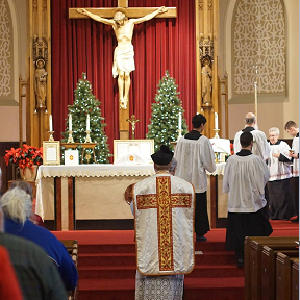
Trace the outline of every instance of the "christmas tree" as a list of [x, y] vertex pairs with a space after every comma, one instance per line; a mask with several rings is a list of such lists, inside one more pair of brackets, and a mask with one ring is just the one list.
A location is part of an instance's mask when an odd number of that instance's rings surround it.
[[[159, 81], [157, 93], [155, 96], [155, 103], [152, 104], [152, 114], [151, 123], [152, 124], [148, 125], [149, 131], [147, 134], [147, 139], [154, 139], [154, 151], [158, 150], [161, 144], [164, 144], [170, 147], [170, 149], [174, 149], [170, 142], [176, 142], [178, 137], [179, 131], [179, 113], [182, 117], [184, 111], [182, 107], [182, 103], [178, 97], [177, 86], [174, 79], [170, 75], [168, 70], [165, 76]], [[181, 134], [183, 135], [187, 132], [187, 128], [185, 119], [181, 117]]]
[[[75, 98], [73, 105], [68, 105], [69, 109], [69, 113], [72, 117], [72, 122], [73, 138], [75, 143], [85, 143], [86, 132], [86, 118], [88, 113], [90, 116], [90, 124], [91, 132], [90, 134], [92, 142], [99, 144], [95, 147], [95, 151], [97, 163], [104, 164], [108, 164], [109, 151], [107, 141], [107, 137], [104, 131], [106, 124], [102, 122], [105, 118], [101, 117], [100, 101], [96, 99], [92, 92], [92, 87], [90, 83], [86, 78], [85, 73], [82, 73], [82, 77], [77, 84], [77, 88], [74, 92]], [[85, 149], [85, 156], [83, 162], [85, 164], [90, 162], [94, 162], [93, 152], [92, 149]], [[67, 143], [69, 132], [68, 134], [69, 118], [66, 118], [66, 131], [61, 134], [66, 138], [61, 141]], [[78, 149], [81, 153], [83, 149], [79, 145]]]

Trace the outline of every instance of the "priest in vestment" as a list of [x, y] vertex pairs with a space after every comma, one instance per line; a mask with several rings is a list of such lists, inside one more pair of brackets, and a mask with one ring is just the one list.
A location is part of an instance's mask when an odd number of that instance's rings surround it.
[[299, 222], [299, 128], [297, 124], [293, 121], [289, 121], [285, 124], [284, 128], [288, 134], [289, 134], [294, 137], [293, 138], [292, 148], [293, 152], [290, 153], [290, 158], [291, 156], [293, 160], [293, 164], [292, 173], [294, 190], [295, 202], [295, 206], [297, 214], [297, 218], [291, 221], [294, 222]]
[[250, 132], [253, 136], [253, 144], [252, 153], [259, 156], [265, 160], [269, 157], [270, 149], [265, 133], [257, 129], [256, 128], [256, 119], [255, 115], [251, 112], [248, 112], [245, 118], [245, 127], [243, 130], [239, 131], [235, 134], [234, 141], [234, 153], [240, 152], [242, 148], [241, 144], [240, 143], [240, 137], [243, 132]]
[[279, 129], [275, 127], [269, 128], [270, 149], [271, 147], [270, 157], [268, 160], [268, 166], [270, 174], [270, 178], [268, 184], [269, 197], [270, 211], [270, 218], [273, 220], [290, 220], [290, 218], [294, 216], [294, 206], [293, 195], [291, 191], [292, 163], [292, 158], [289, 156], [290, 152], [290, 146], [284, 142], [279, 140]]
[[177, 161], [177, 166], [175, 175], [188, 181], [194, 184], [196, 195], [195, 228], [197, 242], [203, 242], [207, 240], [204, 234], [209, 231], [209, 224], [207, 212], [207, 198], [206, 194], [207, 188], [207, 179], [206, 170], [211, 173], [216, 172], [215, 156], [210, 142], [206, 136], [202, 135], [206, 121], [206, 118], [201, 114], [200, 114], [193, 117], [192, 122], [193, 126], [193, 130], [181, 137], [176, 146], [174, 155]]
[[265, 161], [260, 157], [252, 153], [251, 150], [253, 143], [253, 135], [249, 132], [245, 132], [240, 135], [240, 140], [242, 147], [241, 151], [231, 156], [227, 160], [223, 180], [223, 192], [228, 194], [228, 212], [226, 238], [226, 250], [235, 250], [236, 260], [238, 267], [243, 267], [244, 263], [244, 241], [246, 236], [267, 236], [271, 234], [273, 230], [264, 210], [268, 209], [265, 197], [265, 186], [269, 179], [269, 172]]
[[195, 197], [193, 185], [186, 181], [170, 174], [171, 161], [174, 153], [166, 146], [162, 145], [159, 150], [151, 156], [154, 162], [154, 167], [156, 174], [134, 184], [133, 189], [131, 206], [134, 216], [136, 251], [136, 267], [135, 300], [181, 300], [183, 292], [183, 284], [184, 274], [190, 274], [195, 266], [194, 255], [194, 201]]

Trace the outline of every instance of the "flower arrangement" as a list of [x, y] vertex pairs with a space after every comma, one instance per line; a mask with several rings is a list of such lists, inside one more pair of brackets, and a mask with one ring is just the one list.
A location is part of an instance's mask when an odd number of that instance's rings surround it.
[[233, 143], [230, 143], [230, 155], [233, 155], [234, 153]]
[[6, 154], [5, 154], [4, 158], [7, 167], [10, 164], [15, 164], [21, 169], [29, 168], [33, 171], [33, 165], [39, 166], [42, 165], [43, 161], [43, 149], [30, 146], [24, 144], [22, 148], [11, 148], [10, 150], [6, 150]]

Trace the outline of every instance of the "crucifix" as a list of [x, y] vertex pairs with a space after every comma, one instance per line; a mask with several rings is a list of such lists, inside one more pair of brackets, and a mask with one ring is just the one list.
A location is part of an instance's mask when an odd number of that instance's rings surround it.
[[91, 18], [97, 21], [109, 25], [111, 25], [115, 32], [118, 41], [118, 45], [115, 50], [113, 68], [113, 76], [118, 77], [119, 97], [119, 121], [120, 139], [129, 139], [129, 125], [126, 121], [129, 117], [129, 109], [128, 109], [130, 81], [130, 72], [135, 69], [133, 55], [133, 47], [131, 43], [134, 25], [150, 20], [153, 18], [177, 18], [177, 12], [175, 7], [170, 8], [166, 8], [163, 6], [159, 8], [151, 7], [128, 7], [128, 0], [118, 0], [118, 8], [69, 8], [69, 19], [76, 19]]
[[126, 119], [126, 121], [130, 123], [132, 127], [132, 138], [130, 139], [134, 140], [135, 138], [135, 124], [140, 121], [138, 118], [137, 120], [133, 114], [131, 117], [131, 119]]
[[170, 176], [160, 176], [156, 178], [156, 194], [140, 195], [136, 196], [137, 209], [145, 209], [156, 208], [157, 210], [158, 243], [159, 252], [159, 271], [174, 271], [173, 257], [172, 218], [172, 209], [176, 207], [191, 207], [192, 203], [192, 194], [171, 194], [171, 181]]

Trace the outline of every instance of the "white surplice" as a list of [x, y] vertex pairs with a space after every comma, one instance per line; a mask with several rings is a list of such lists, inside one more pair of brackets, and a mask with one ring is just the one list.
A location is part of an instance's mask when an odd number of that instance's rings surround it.
[[202, 134], [198, 140], [192, 140], [181, 138], [176, 145], [174, 157], [176, 158], [177, 162], [177, 166], [176, 170], [175, 175], [188, 181], [193, 183], [196, 193], [204, 193], [207, 189], [207, 181], [206, 170], [211, 173], [215, 172], [216, 168], [215, 159], [215, 155], [212, 149], [211, 142]]
[[[254, 130], [249, 131], [253, 136], [253, 144], [252, 153], [259, 156], [265, 160], [269, 157], [270, 149], [265, 133], [259, 130]], [[236, 133], [234, 137], [234, 146], [233, 144], [234, 149], [234, 153], [240, 152], [242, 148], [242, 147], [240, 143], [240, 138], [241, 134], [245, 131], [242, 130], [237, 132]]]
[[[289, 156], [289, 150], [291, 149], [289, 145], [282, 141], [281, 141], [277, 144], [273, 145], [269, 143], [271, 151], [270, 156], [268, 160], [268, 166], [270, 174], [270, 178], [269, 181], [280, 180], [288, 178], [291, 178], [292, 174], [292, 170], [291, 169], [292, 165], [292, 161], [290, 157]], [[273, 154], [282, 154], [289, 162], [280, 161], [279, 158], [273, 157]]]
[[228, 198], [228, 212], [254, 212], [266, 206], [267, 202], [265, 198], [265, 186], [269, 179], [269, 172], [266, 164], [262, 158], [253, 154], [246, 156], [241, 156], [234, 154], [227, 159], [223, 181], [223, 193], [229, 193]]
[[[294, 159], [293, 162], [293, 177], [299, 177], [299, 159]], [[294, 136], [292, 147], [293, 150], [295, 150], [295, 153], [298, 154], [299, 154], [299, 132], [295, 138]]]

